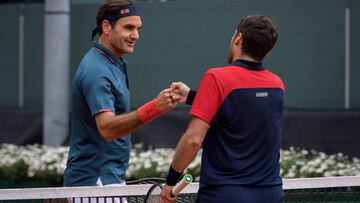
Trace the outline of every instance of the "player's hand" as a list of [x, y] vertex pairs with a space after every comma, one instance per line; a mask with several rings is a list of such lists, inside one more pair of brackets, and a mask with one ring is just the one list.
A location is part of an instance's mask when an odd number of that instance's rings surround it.
[[172, 98], [172, 94], [173, 88], [167, 88], [160, 92], [156, 99], [156, 103], [158, 106], [160, 110], [160, 111], [164, 112], [164, 113], [169, 111], [176, 107], [177, 103], [178, 103], [178, 99], [174, 99]]
[[173, 90], [171, 95], [174, 100], [178, 100], [179, 103], [184, 104], [186, 103], [186, 101], [188, 94], [190, 90], [190, 88], [185, 84], [181, 82], [174, 82], [171, 85], [171, 87]]
[[173, 186], [169, 186], [165, 184], [160, 196], [160, 203], [175, 203], [176, 199], [176, 196], [172, 197], [171, 198], [171, 193]]

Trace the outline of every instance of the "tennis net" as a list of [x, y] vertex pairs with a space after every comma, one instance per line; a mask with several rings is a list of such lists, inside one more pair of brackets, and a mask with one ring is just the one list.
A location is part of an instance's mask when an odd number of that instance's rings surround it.
[[[153, 183], [164, 181], [161, 179], [147, 179], [147, 182], [141, 181], [130, 182], [134, 185], [118, 186], [94, 187], [72, 187], [65, 188], [61, 187], [49, 188], [35, 188], [13, 189], [0, 189], [0, 202], [34, 202], [64, 203], [68, 201], [83, 203], [107, 203], [111, 202], [122, 203], [143, 203], [145, 195]], [[338, 203], [360, 203], [360, 176], [348, 176], [344, 177], [310, 178], [286, 179], [283, 180], [284, 195], [283, 202], [294, 202], [301, 203], [305, 202]], [[188, 202], [195, 202], [196, 198], [196, 194], [199, 186], [198, 183], [192, 183], [184, 189], [177, 199], [177, 203]]]

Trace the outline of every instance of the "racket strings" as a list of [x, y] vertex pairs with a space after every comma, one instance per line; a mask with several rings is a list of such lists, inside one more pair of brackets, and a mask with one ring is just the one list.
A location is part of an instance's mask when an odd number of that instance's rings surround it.
[[156, 184], [152, 186], [149, 190], [145, 198], [145, 199], [144, 203], [159, 203], [160, 201], [160, 195], [162, 190], [162, 186], [160, 184]]

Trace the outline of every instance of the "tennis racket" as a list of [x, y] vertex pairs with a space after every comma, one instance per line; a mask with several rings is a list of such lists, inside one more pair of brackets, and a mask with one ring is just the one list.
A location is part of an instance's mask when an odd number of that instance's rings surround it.
[[[144, 200], [144, 203], [159, 203], [160, 201], [160, 196], [163, 186], [162, 188], [162, 184], [158, 183], [153, 185], [152, 185], [147, 193], [147, 194]], [[182, 179], [172, 190], [172, 195], [177, 196], [186, 186], [192, 182], [193, 178], [190, 174], [185, 174]], [[186, 201], [189, 202], [191, 201]]]

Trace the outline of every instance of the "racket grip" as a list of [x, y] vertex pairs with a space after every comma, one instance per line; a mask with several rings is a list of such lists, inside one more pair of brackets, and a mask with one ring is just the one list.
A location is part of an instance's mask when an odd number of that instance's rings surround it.
[[176, 184], [172, 190], [171, 194], [174, 196], [176, 196], [189, 184], [193, 181], [193, 176], [192, 178], [191, 174], [185, 174], [179, 183]]

